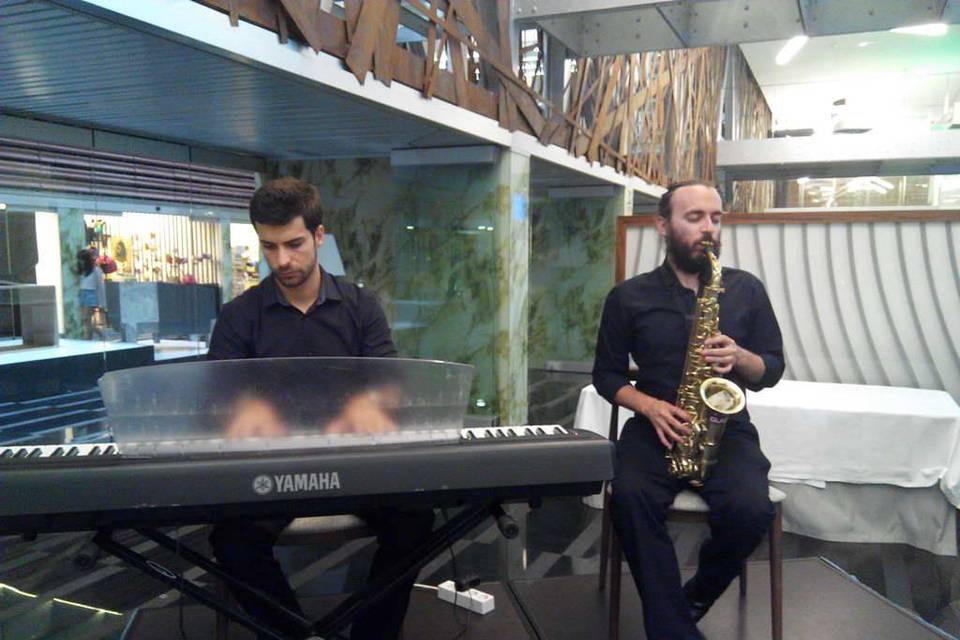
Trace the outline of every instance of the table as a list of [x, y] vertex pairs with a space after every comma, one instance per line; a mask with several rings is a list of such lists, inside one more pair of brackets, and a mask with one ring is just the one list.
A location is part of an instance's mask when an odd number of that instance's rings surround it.
[[[828, 540], [856, 542], [902, 542], [940, 554], [956, 554], [955, 509], [960, 503], [960, 408], [946, 391], [783, 380], [773, 388], [747, 394], [747, 408], [759, 432], [762, 449], [771, 462], [770, 480], [789, 494], [784, 506], [784, 525], [787, 530]], [[574, 427], [608, 434], [610, 407], [590, 385], [581, 391]], [[632, 413], [620, 410], [620, 427]]]

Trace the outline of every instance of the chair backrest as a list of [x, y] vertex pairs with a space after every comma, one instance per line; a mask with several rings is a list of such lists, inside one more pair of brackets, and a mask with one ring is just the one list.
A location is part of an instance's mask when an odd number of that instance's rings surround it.
[[618, 439], [619, 423], [619, 406], [615, 403], [611, 403], [611, 408], [608, 439], [612, 442], [616, 443]]

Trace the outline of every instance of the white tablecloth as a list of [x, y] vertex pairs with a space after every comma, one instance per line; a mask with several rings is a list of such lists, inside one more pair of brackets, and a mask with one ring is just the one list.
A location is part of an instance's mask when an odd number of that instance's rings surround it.
[[[953, 507], [960, 506], [960, 408], [947, 392], [916, 389], [791, 381], [783, 380], [775, 387], [758, 393], [748, 392], [747, 407], [760, 435], [762, 449], [771, 462], [771, 481], [827, 487], [832, 483], [919, 488], [936, 486]], [[927, 527], [928, 531], [916, 535], [909, 530], [893, 534], [878, 512], [872, 531], [867, 523], [855, 532], [850, 523], [863, 515], [854, 512], [866, 506], [852, 503], [850, 489], [839, 489], [830, 494], [841, 502], [832, 505], [836, 518], [804, 524], [793, 519], [799, 533], [817, 532], [826, 539], [857, 541], [888, 541], [905, 542], [941, 553], [956, 546], [951, 532], [956, 512], [945, 503], [931, 512], [928, 498], [913, 505], [924, 512], [911, 514], [905, 521], [917, 523], [906, 528]], [[581, 391], [574, 427], [608, 435], [610, 407], [590, 385]], [[810, 510], [811, 492], [797, 490], [797, 507], [802, 493], [807, 499], [808, 517], [816, 517], [816, 510]], [[912, 508], [909, 498], [896, 500], [902, 509]], [[633, 413], [620, 410], [620, 427]], [[950, 548], [932, 541], [950, 538]], [[876, 511], [874, 494], [878, 494], [875, 487], [869, 491]], [[785, 510], [789, 520], [790, 510], [788, 497]]]

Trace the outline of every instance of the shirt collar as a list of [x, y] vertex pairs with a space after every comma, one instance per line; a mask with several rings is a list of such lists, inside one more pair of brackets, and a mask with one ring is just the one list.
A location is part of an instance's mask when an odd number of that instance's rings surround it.
[[683, 286], [679, 281], [673, 269], [665, 257], [663, 262], [657, 270], [658, 274], [663, 285], [669, 288], [682, 288]]
[[[657, 270], [662, 283], [668, 288], [680, 291], [693, 291], [686, 288], [679, 280], [673, 268], [666, 258]], [[703, 289], [704, 284], [704, 276], [701, 274], [698, 278], [699, 284], [698, 291], [695, 295], [699, 296]]]

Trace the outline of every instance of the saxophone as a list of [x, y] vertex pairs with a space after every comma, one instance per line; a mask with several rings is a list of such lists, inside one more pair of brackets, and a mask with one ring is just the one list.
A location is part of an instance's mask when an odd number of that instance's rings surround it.
[[719, 333], [719, 295], [723, 290], [720, 264], [715, 255], [713, 242], [702, 242], [710, 264], [710, 278], [696, 304], [694, 325], [689, 338], [682, 377], [677, 396], [677, 405], [693, 417], [688, 426], [692, 431], [667, 452], [670, 475], [687, 480], [695, 487], [701, 487], [717, 457], [720, 442], [728, 417], [742, 410], [745, 403], [745, 395], [737, 385], [725, 378], [715, 377], [712, 368], [703, 357], [704, 340]]

